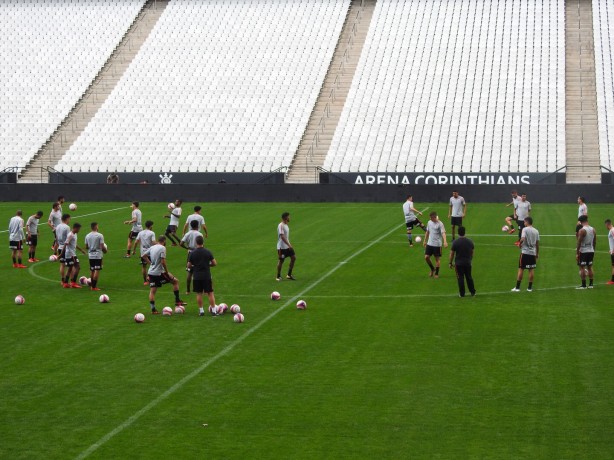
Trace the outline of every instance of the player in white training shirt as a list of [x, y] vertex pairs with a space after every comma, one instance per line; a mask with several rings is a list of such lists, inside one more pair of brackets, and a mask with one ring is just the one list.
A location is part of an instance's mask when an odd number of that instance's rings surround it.
[[85, 246], [88, 253], [90, 268], [91, 290], [96, 291], [101, 290], [97, 286], [99, 276], [103, 266], [103, 253], [107, 253], [107, 248], [104, 242], [104, 236], [99, 231], [97, 222], [93, 222], [91, 225], [91, 232], [86, 235], [85, 240]]
[[527, 199], [527, 194], [523, 193], [520, 200], [516, 202], [514, 212], [515, 218], [519, 229], [518, 240], [514, 245], [520, 246], [520, 242], [522, 230], [524, 227], [524, 219], [530, 216], [531, 208], [531, 203]]
[[459, 227], [463, 225], [462, 222], [463, 217], [466, 215], [467, 205], [463, 197], [458, 194], [458, 191], [453, 191], [452, 196], [449, 201], [449, 207], [448, 218], [451, 218], [452, 234], [452, 240], [455, 240], [456, 229], [457, 225]]
[[539, 256], [539, 231], [532, 226], [533, 222], [532, 218], [529, 216], [524, 219], [524, 224], [520, 234], [521, 237], [520, 242], [521, 255], [520, 255], [516, 286], [512, 290], [512, 292], [520, 292], [520, 285], [523, 278], [524, 270], [529, 270], [529, 279], [527, 291], [531, 292], [533, 288], [534, 275], [534, 271], [537, 265], [537, 260]]
[[583, 196], [579, 196], [577, 199], [578, 207], [578, 219], [576, 227], [576, 237], [582, 226], [580, 220], [579, 220], [581, 216], [588, 216], [588, 208], [585, 202], [585, 198]]
[[190, 294], [190, 289], [192, 278], [192, 272], [188, 265], [190, 257], [191, 252], [195, 250], [197, 246], [196, 240], [198, 236], [204, 236], [198, 231], [199, 225], [198, 220], [193, 220], [190, 222], [191, 230], [184, 234], [180, 242], [180, 246], [188, 251], [186, 264], [187, 278], [187, 283], [186, 294]]
[[181, 206], [183, 201], [179, 199], [175, 201], [175, 207], [171, 211], [170, 215], [165, 215], [164, 218], [170, 218], [170, 221], [165, 233], [165, 235], [171, 242], [173, 246], [178, 246], [180, 240], [176, 233], [178, 228], [181, 215], [182, 211]]
[[[509, 228], [508, 233], [511, 234], [515, 232], [514, 224], [515, 220], [515, 216], [513, 212], [512, 214], [506, 217], [505, 220], [506, 224]], [[516, 207], [517, 202], [521, 199], [516, 190], [513, 190], [511, 193], [512, 198], [511, 202], [506, 204], [506, 207], [512, 206], [513, 209], [517, 208]]]
[[610, 251], [612, 269], [611, 278], [606, 284], [610, 285], [614, 285], [614, 227], [611, 220], [607, 219], [605, 222], [606, 227], [608, 231], [609, 253]]
[[282, 281], [281, 272], [283, 264], [286, 258], [290, 258], [290, 262], [287, 274], [286, 279], [291, 280], [295, 280], [295, 279], [292, 273], [296, 258], [296, 255], [293, 247], [290, 242], [289, 234], [290, 230], [289, 228], [290, 216], [290, 212], [284, 212], [281, 217], [281, 221], [278, 225], [277, 230], [277, 245], [278, 259], [276, 281]]
[[208, 238], [208, 231], [205, 222], [205, 220], [201, 213], [202, 207], [198, 205], [194, 207], [194, 213], [189, 215], [187, 218], [183, 228], [183, 232], [184, 236], [187, 231], [191, 230], [190, 223], [194, 220], [198, 221], [199, 225], [197, 229], [203, 233], [204, 238]]
[[128, 235], [127, 247], [126, 251], [125, 258], [129, 258], [131, 255], [131, 251], [133, 243], [137, 236], [139, 232], [143, 230], [142, 225], [142, 213], [139, 207], [139, 201], [133, 201], [131, 205], [132, 212], [130, 220], [124, 221], [124, 225], [132, 225], [131, 229]]
[[403, 205], [403, 210], [407, 231], [407, 236], [410, 247], [413, 247], [412, 234], [413, 229], [415, 226], [420, 227], [424, 231], [426, 231], [426, 227], [422, 223], [417, 217], [416, 214], [423, 215], [419, 210], [415, 209], [412, 195], [408, 195], [406, 201]]
[[22, 217], [22, 211], [18, 210], [15, 215], [10, 219], [8, 228], [9, 238], [9, 247], [11, 250], [13, 265], [14, 268], [28, 268], [22, 262], [22, 255], [24, 236], [24, 221]]
[[156, 244], [152, 245], [143, 255], [149, 259], [150, 267], [148, 271], [150, 290], [149, 299], [152, 314], [158, 314], [155, 304], [155, 297], [158, 288], [167, 283], [171, 283], [173, 287], [173, 291], [175, 298], [175, 305], [187, 305], [179, 297], [179, 281], [168, 271], [166, 263], [166, 236], [159, 236]]
[[[593, 263], [596, 246], [596, 232], [589, 224], [587, 216], [584, 215], [579, 217], [579, 221], [582, 225], [582, 228], [578, 231], [577, 238], [577, 251], [576, 258], [582, 285], [575, 289], [589, 289], [593, 288], [594, 282]], [[589, 286], [586, 285], [586, 277], [589, 276]]]
[[145, 229], [138, 234], [135, 240], [132, 254], [134, 255], [138, 246], [140, 245], [140, 261], [144, 285], [149, 285], [147, 270], [149, 265], [149, 259], [143, 256], [152, 245], [156, 244], [156, 237], [152, 229], [154, 222], [149, 220], [145, 222]]
[[52, 230], [54, 236], [54, 240], [52, 248], [54, 254], [59, 254], [58, 248], [59, 246], [57, 239], [56, 230], [57, 226], [61, 224], [62, 220], [62, 212], [60, 203], [54, 202], [52, 206], [52, 209], [49, 215], [47, 224]]
[[[423, 244], [425, 248], [425, 260], [430, 269], [429, 277], [439, 278], [440, 260], [442, 253], [442, 246], [447, 248], [448, 246], [445, 228], [443, 223], [438, 218], [437, 213], [433, 211], [429, 215], [430, 219], [427, 223], [425, 236]], [[435, 257], [436, 263], [434, 267], [431, 261], [431, 256]]]
[[32, 263], [33, 262], [37, 262], [40, 260], [36, 258], [36, 250], [38, 239], [38, 228], [40, 219], [43, 215], [43, 211], [38, 210], [37, 213], [29, 217], [26, 223], [26, 243], [29, 247], [29, 254], [28, 261]]

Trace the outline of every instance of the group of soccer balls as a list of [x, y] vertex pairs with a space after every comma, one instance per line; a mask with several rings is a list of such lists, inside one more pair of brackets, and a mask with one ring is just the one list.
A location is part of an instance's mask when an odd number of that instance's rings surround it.
[[[216, 306], [209, 306], [208, 312], [213, 316], [220, 316], [229, 311], [234, 314], [233, 319], [235, 323], [240, 323], [244, 322], [244, 316], [241, 312], [241, 308], [237, 303], [229, 307], [226, 303], [221, 303]], [[162, 316], [173, 316], [173, 308], [169, 306], [165, 306], [162, 310]], [[145, 320], [145, 315], [142, 313], [137, 313], [134, 317], [135, 323], [143, 323]], [[181, 315], [185, 313], [185, 307], [182, 305], [177, 305], [174, 310], [174, 314]]]

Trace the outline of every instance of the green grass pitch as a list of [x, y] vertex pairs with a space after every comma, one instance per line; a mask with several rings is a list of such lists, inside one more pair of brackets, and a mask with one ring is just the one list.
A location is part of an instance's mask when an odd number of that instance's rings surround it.
[[[611, 270], [603, 219], [614, 216], [611, 205], [590, 205], [591, 222], [598, 232], [595, 290], [575, 291], [579, 281], [574, 252], [575, 204], [532, 204], [535, 223], [541, 234], [541, 249], [533, 292], [510, 292], [515, 282], [518, 253], [513, 237], [500, 232], [509, 209], [502, 204], [469, 204], [465, 225], [476, 246], [474, 274], [478, 296], [459, 299], [455, 279], [444, 252], [440, 279], [430, 279], [421, 246], [408, 247], [400, 204], [204, 203], [204, 212], [210, 235], [207, 244], [220, 264], [213, 269], [217, 301], [240, 304], [246, 323], [234, 324], [231, 315], [198, 318], [194, 295], [182, 297], [189, 302], [185, 316], [151, 316], [137, 258], [123, 259], [130, 211], [128, 203], [81, 203], [72, 220], [83, 224], [80, 244], [95, 219], [109, 246], [99, 284], [112, 302], [100, 305], [96, 291], [60, 288], [57, 263], [49, 262], [50, 230], [41, 224], [40, 261], [23, 270], [12, 269], [6, 230], [10, 217], [21, 207], [25, 219], [40, 208], [48, 216], [51, 203], [0, 203], [5, 255], [0, 262], [0, 458], [278, 458], [282, 459], [347, 458], [497, 458], [590, 459], [614, 457], [614, 333], [614, 287], [605, 285]], [[291, 240], [297, 250], [296, 281], [275, 282], [276, 226], [282, 211], [291, 211]], [[143, 219], [152, 219], [157, 234], [166, 229], [165, 204], [142, 203]], [[185, 291], [185, 250], [168, 247], [168, 264]], [[438, 211], [451, 237], [446, 204], [418, 203], [418, 208]], [[170, 286], [159, 289], [158, 309], [173, 302]], [[307, 311], [298, 311], [294, 305], [299, 298], [308, 301]], [[136, 324], [132, 318], [136, 312], [146, 313], [146, 323]], [[25, 295], [26, 305], [13, 304], [17, 294]], [[283, 294], [275, 303], [268, 296], [276, 289]], [[197, 203], [184, 203], [185, 217]], [[88, 274], [86, 258], [81, 257], [83, 274]]]

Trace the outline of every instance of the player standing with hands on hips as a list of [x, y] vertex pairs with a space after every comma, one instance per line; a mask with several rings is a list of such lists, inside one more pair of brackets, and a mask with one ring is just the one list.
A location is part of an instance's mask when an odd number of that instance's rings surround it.
[[287, 274], [286, 279], [291, 280], [296, 280], [292, 274], [292, 273], [296, 258], [295, 252], [290, 242], [289, 235], [290, 212], [284, 212], [281, 217], [281, 221], [278, 226], [277, 231], [277, 245], [278, 259], [276, 281], [282, 281], [281, 272], [283, 264], [286, 258], [290, 258], [290, 263]]
[[532, 226], [534, 220], [530, 217], [526, 217], [523, 222], [523, 227], [520, 234], [520, 245], [521, 253], [519, 261], [519, 266], [517, 276], [516, 286], [510, 291], [515, 292], [520, 292], [520, 287], [525, 268], [529, 271], [529, 283], [527, 288], [527, 292], [531, 292], [533, 288], [534, 272], [536, 266], [536, 262], [539, 255], [539, 231]]
[[[581, 280], [581, 285], [575, 289], [592, 289], [594, 281], [593, 266], [594, 255], [596, 246], [596, 233], [593, 227], [589, 226], [587, 215], [581, 215], [578, 220], [582, 224], [582, 228], [577, 233], [577, 249], [576, 258], [579, 268], [579, 272]], [[586, 285], [586, 278], [587, 274], [589, 278], [589, 286]]]

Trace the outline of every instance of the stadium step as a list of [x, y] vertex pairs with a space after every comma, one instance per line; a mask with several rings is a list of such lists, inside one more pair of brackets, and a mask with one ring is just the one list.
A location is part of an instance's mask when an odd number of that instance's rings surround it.
[[298, 148], [288, 172], [287, 183], [319, 183], [318, 167], [323, 165], [348, 94], [369, 28], [377, 0], [352, 0], [334, 53], [325, 79]]
[[566, 122], [566, 183], [601, 183], [601, 176], [596, 94], [596, 85], [592, 4], [591, 0], [565, 0], [565, 22], [566, 26], [565, 39], [566, 50], [565, 54]]
[[111, 93], [151, 32], [168, 4], [170, 0], [148, 0], [110, 57], [72, 110], [60, 124], [48, 140], [39, 150], [36, 155], [23, 171], [19, 179], [19, 183], [45, 183], [49, 181], [47, 168], [53, 168], [81, 134]]

